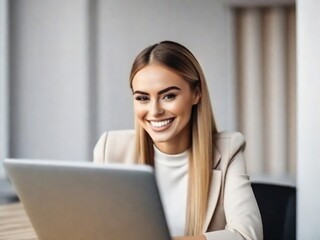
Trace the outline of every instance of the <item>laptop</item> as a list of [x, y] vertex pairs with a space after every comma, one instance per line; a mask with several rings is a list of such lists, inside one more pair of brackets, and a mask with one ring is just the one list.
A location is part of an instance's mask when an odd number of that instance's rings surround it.
[[164, 240], [171, 240], [152, 167], [147, 166], [120, 164], [98, 165], [91, 162], [74, 162], [19, 159], [5, 159], [4, 165], [9, 178], [13, 184], [35, 230], [40, 240], [124, 240], [139, 240], [143, 239]]

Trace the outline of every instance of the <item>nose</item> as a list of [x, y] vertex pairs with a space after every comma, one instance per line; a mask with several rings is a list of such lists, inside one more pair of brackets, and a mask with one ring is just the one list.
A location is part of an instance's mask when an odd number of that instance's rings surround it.
[[164, 112], [164, 110], [159, 102], [160, 101], [153, 101], [150, 103], [149, 114], [152, 116], [156, 117], [162, 115]]

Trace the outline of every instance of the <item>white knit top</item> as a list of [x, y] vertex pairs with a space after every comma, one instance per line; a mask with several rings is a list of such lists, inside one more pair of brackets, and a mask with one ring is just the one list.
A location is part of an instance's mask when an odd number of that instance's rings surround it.
[[155, 147], [154, 146], [155, 158], [154, 156], [155, 168], [155, 174], [167, 222], [171, 236], [185, 236], [186, 212], [187, 191], [188, 173], [188, 151], [175, 155], [169, 155], [162, 152]]

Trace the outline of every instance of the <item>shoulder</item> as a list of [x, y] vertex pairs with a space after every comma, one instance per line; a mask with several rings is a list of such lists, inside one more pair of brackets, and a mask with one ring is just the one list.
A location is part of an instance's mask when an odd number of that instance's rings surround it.
[[93, 153], [94, 157], [94, 161], [100, 163], [108, 162], [112, 162], [125, 161], [124, 157], [128, 155], [132, 155], [134, 149], [135, 135], [135, 130], [117, 130], [113, 131], [104, 132], [100, 137], [94, 149]]
[[135, 135], [135, 131], [133, 130], [112, 130], [114, 131], [109, 131], [102, 134], [102, 136], [107, 136], [104, 138], [107, 138], [109, 142], [110, 140], [110, 139], [115, 141], [119, 140], [120, 141], [129, 141], [134, 139]]
[[240, 152], [244, 152], [246, 144], [244, 136], [239, 132], [220, 132], [214, 135], [214, 144], [216, 148], [217, 153], [215, 153], [219, 155], [220, 160], [228, 164], [234, 157], [234, 156]]
[[245, 148], [245, 139], [242, 133], [238, 132], [220, 132], [214, 135], [214, 139], [215, 143], [218, 148], [223, 149], [226, 147], [233, 149]]

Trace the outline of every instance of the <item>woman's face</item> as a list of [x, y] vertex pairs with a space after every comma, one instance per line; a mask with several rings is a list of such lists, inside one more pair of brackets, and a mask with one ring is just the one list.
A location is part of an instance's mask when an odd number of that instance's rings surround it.
[[157, 148], [163, 152], [170, 154], [176, 154], [184, 151], [189, 147], [190, 141], [190, 128], [189, 124], [191, 116], [192, 106], [198, 103], [200, 98], [200, 91], [192, 91], [188, 83], [177, 74], [171, 70], [159, 64], [150, 64], [138, 71], [132, 81], [134, 104], [134, 112], [140, 124], [149, 134]]

